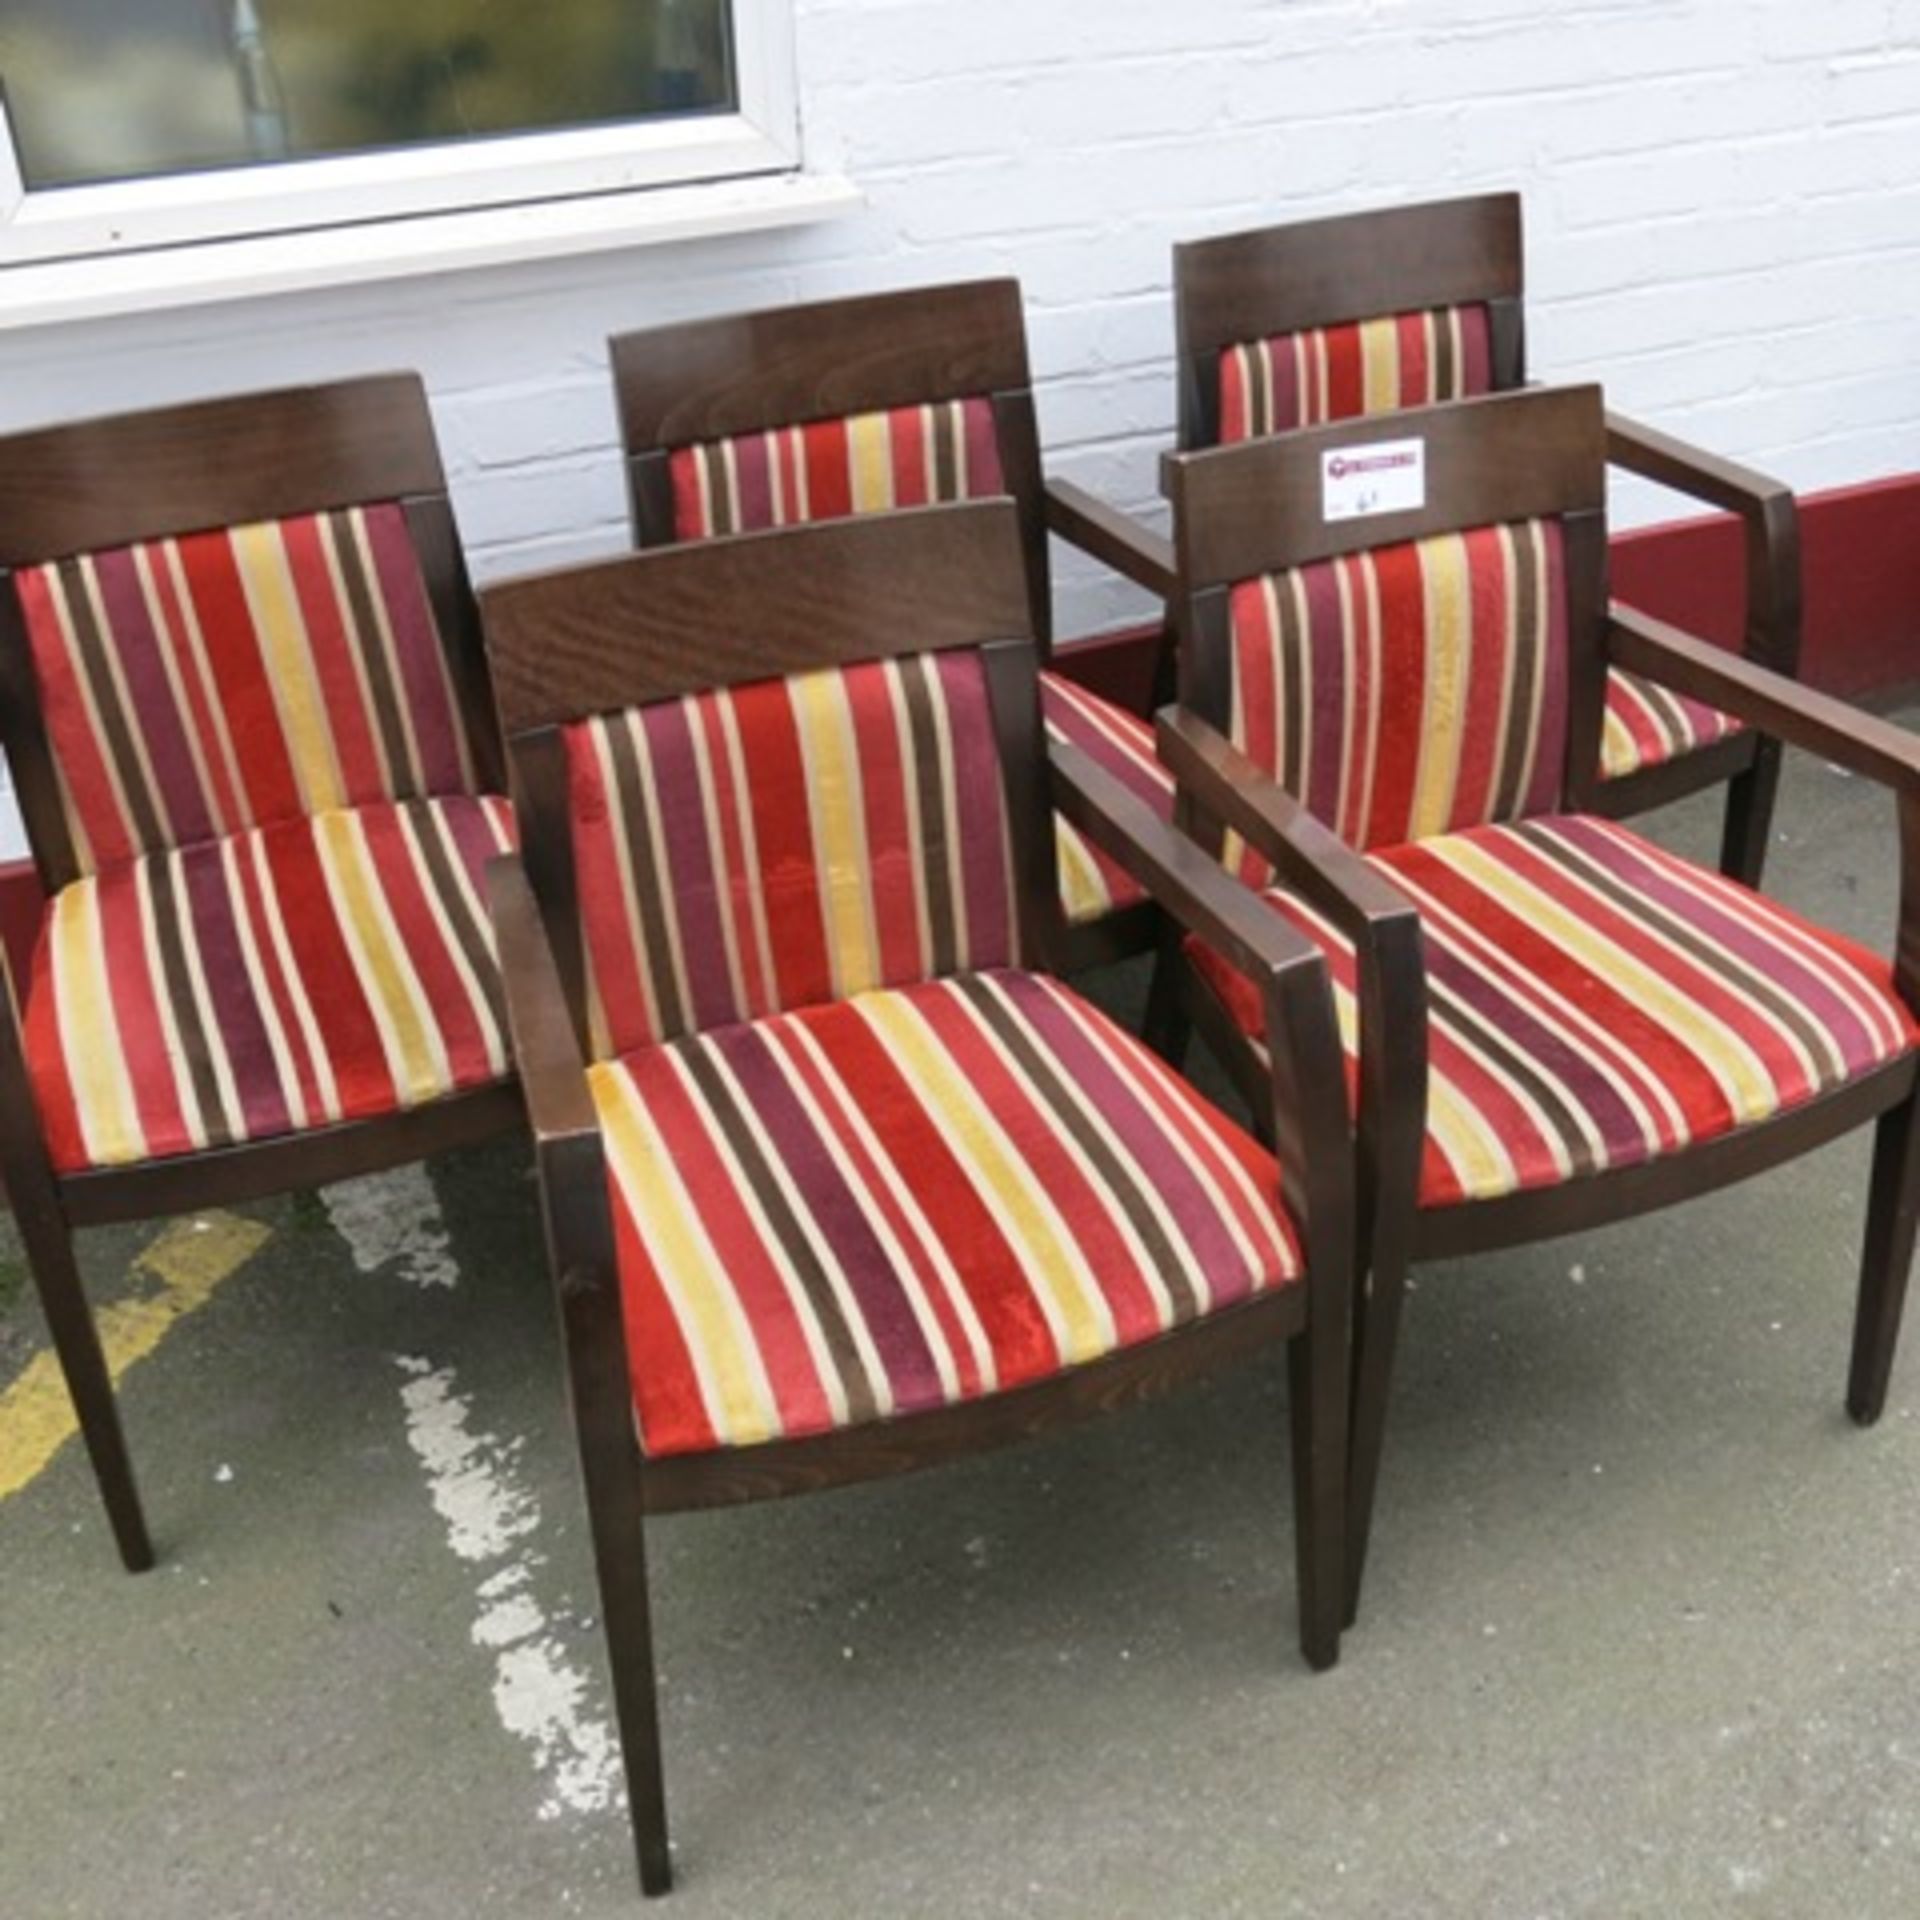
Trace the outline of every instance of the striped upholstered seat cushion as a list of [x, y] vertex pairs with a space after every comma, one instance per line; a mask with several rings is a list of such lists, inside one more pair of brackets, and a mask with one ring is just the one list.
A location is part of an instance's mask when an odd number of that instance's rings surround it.
[[402, 508], [389, 504], [215, 531], [65, 559], [15, 575], [48, 732], [79, 867], [87, 873], [151, 852], [346, 806], [474, 790], [468, 740]]
[[[1897, 1057], [1920, 1038], [1881, 958], [1715, 873], [1655, 847], [1621, 825], [1586, 816], [1559, 816], [1441, 836], [1371, 856], [1422, 911], [1429, 1000], [1429, 1095], [1421, 1203], [1430, 1207], [1484, 1199], [1648, 1161], [1790, 1110]], [[1331, 927], [1290, 895], [1265, 897], [1328, 952], [1349, 1052], [1357, 1045], [1353, 952]], [[1188, 949], [1247, 1033], [1259, 1034], [1259, 1001], [1220, 957], [1196, 945]]]
[[35, 954], [24, 1024], [25, 1051], [55, 1164], [62, 1171], [118, 1165], [392, 1113], [504, 1078], [509, 1070], [482, 878], [485, 861], [513, 845], [512, 811], [503, 799], [458, 796], [331, 810], [120, 863], [68, 886], [50, 903]]
[[929, 1409], [1045, 1378], [1297, 1279], [1301, 1258], [1271, 1158], [1133, 1039], [1056, 981], [1006, 971], [958, 976], [711, 1031], [594, 1066], [590, 1077], [608, 1148], [617, 1242], [643, 1446], [654, 1456], [771, 1441]]
[[1601, 763], [1602, 778], [1612, 779], [1657, 766], [1743, 731], [1743, 722], [1701, 702], [1614, 667], [1608, 672]]
[[895, 508], [991, 498], [1005, 492], [992, 404], [983, 396], [809, 422], [674, 449], [670, 456], [677, 537], [682, 540], [766, 529]]
[[[1351, 844], [1364, 849], [1548, 810], [1558, 800], [1569, 720], [1564, 548], [1557, 521], [1529, 521], [1393, 544], [1239, 583], [1231, 593], [1230, 735], [1235, 744]], [[1262, 881], [1265, 872], [1235, 849], [1230, 856], [1248, 879]]]
[[[1173, 817], [1174, 780], [1156, 755], [1151, 725], [1056, 672], [1041, 674], [1043, 710], [1048, 737], [1074, 744], [1164, 819]], [[1146, 898], [1140, 885], [1063, 816], [1055, 815], [1055, 833], [1060, 885], [1069, 926], [1085, 926]]]
[[949, 973], [1010, 964], [1016, 960], [1013, 867], [999, 754], [981, 656], [957, 650], [827, 669], [671, 700], [578, 723], [565, 730], [572, 837], [580, 897], [594, 1052], [603, 1058], [690, 1032]]
[[1482, 395], [1492, 389], [1490, 321], [1486, 306], [1473, 304], [1379, 317], [1233, 345], [1223, 350], [1219, 360], [1220, 439], [1231, 444], [1283, 431]]

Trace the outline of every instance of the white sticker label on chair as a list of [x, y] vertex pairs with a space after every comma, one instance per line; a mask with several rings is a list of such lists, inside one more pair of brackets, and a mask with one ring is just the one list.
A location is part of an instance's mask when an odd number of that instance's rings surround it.
[[1409, 438], [1325, 452], [1322, 459], [1323, 517], [1329, 523], [1376, 515], [1420, 510], [1425, 504], [1425, 443], [1423, 438]]

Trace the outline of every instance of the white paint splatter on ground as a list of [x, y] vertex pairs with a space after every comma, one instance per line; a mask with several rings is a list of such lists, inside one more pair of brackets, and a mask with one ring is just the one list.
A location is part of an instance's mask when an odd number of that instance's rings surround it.
[[[609, 1721], [589, 1708], [589, 1678], [570, 1658], [534, 1591], [534, 1572], [546, 1562], [533, 1546], [542, 1510], [517, 1465], [523, 1442], [475, 1428], [470, 1400], [457, 1391], [455, 1370], [418, 1356], [396, 1356], [409, 1443], [424, 1468], [430, 1495], [458, 1558], [488, 1570], [477, 1586], [473, 1641], [494, 1656], [493, 1700], [503, 1725], [531, 1749], [545, 1792], [538, 1811], [544, 1820], [623, 1807], [622, 1759]], [[416, 1166], [329, 1187], [323, 1195], [328, 1214], [361, 1273], [394, 1271], [410, 1285], [428, 1291], [454, 1289], [460, 1277], [434, 1185], [425, 1168]]]
[[521, 1442], [473, 1430], [470, 1402], [456, 1391], [454, 1371], [413, 1356], [396, 1359], [408, 1378], [402, 1389], [409, 1441], [425, 1467], [432, 1500], [446, 1526], [452, 1551], [471, 1563], [499, 1562], [480, 1584], [472, 1638], [495, 1655], [494, 1701], [503, 1724], [531, 1747], [548, 1792], [539, 1809], [542, 1819], [614, 1809], [624, 1804], [619, 1750], [608, 1722], [588, 1709], [589, 1681], [570, 1658], [531, 1589], [534, 1572], [545, 1560], [524, 1544], [540, 1525], [540, 1505], [517, 1471]]
[[324, 1188], [323, 1199], [333, 1226], [346, 1244], [359, 1272], [371, 1273], [397, 1263], [403, 1279], [422, 1289], [452, 1289], [459, 1277], [435, 1189], [425, 1167], [415, 1165]]

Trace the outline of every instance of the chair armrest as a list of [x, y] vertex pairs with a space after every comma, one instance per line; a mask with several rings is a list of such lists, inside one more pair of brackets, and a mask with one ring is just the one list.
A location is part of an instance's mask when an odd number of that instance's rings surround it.
[[1044, 498], [1047, 529], [1164, 601], [1172, 599], [1178, 576], [1171, 541], [1071, 481], [1052, 479], [1045, 483]]
[[1218, 863], [1077, 748], [1056, 740], [1049, 747], [1052, 798], [1056, 809], [1138, 881], [1178, 925], [1210, 943], [1261, 990], [1273, 1080], [1270, 1124], [1284, 1192], [1306, 1235], [1317, 1282], [1344, 1272], [1350, 1259], [1353, 1198], [1343, 1060], [1328, 968], [1320, 949], [1221, 869]]
[[599, 1145], [599, 1121], [588, 1090], [585, 1065], [545, 925], [522, 862], [517, 855], [499, 855], [487, 863], [487, 883], [514, 1056], [532, 1131], [541, 1150], [586, 1138]]
[[1213, 727], [1189, 709], [1168, 706], [1156, 716], [1156, 747], [1159, 757], [1208, 816], [1233, 829], [1272, 864], [1282, 879], [1359, 942], [1398, 922], [1418, 926], [1417, 910], [1384, 875], [1365, 861]]
[[1741, 517], [1745, 525], [1748, 647], [1755, 658], [1787, 674], [1797, 670], [1801, 635], [1801, 570], [1797, 503], [1791, 489], [1776, 479], [1693, 447], [1688, 443], [1609, 410], [1606, 419], [1608, 460], [1622, 469]]
[[1920, 739], [1903, 728], [1635, 610], [1616, 605], [1609, 611], [1608, 644], [1609, 659], [1633, 672], [1722, 709], [1775, 738], [1814, 753], [1904, 795], [1920, 793]]

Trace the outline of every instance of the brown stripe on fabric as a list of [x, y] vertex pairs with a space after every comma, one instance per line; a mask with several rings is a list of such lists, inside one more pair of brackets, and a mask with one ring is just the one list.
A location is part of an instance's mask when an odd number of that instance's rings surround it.
[[904, 658], [897, 663], [909, 721], [911, 769], [919, 817], [920, 869], [923, 881], [930, 952], [926, 972], [933, 978], [957, 971], [962, 964], [960, 922], [964, 910], [958, 868], [962, 852], [953, 835], [947, 796], [950, 780], [941, 735], [932, 706], [937, 695], [930, 682], [936, 670], [930, 656]]
[[959, 470], [962, 453], [962, 430], [958, 405], [949, 403], [928, 406], [922, 410], [928, 422], [928, 435], [933, 457], [930, 500], [936, 503], [956, 501], [963, 496]]
[[1676, 747], [1684, 748], [1693, 733], [1684, 706], [1671, 690], [1654, 681], [1633, 675], [1633, 689], [1653, 711], [1667, 737]]
[[1546, 663], [1542, 657], [1551, 637], [1550, 622], [1542, 618], [1544, 597], [1540, 578], [1546, 546], [1537, 522], [1503, 529], [1503, 546], [1511, 555], [1512, 655], [1507, 676], [1508, 711], [1502, 737], [1490, 821], [1502, 822], [1518, 816], [1528, 795], [1534, 755], [1539, 751], [1535, 708]]
[[1435, 400], [1443, 402], [1457, 398], [1457, 362], [1454, 337], [1454, 312], [1445, 308], [1432, 309], [1428, 317], [1431, 329], [1433, 365], [1432, 374]]
[[90, 693], [111, 761], [131, 817], [138, 847], [144, 851], [172, 844], [172, 830], [158, 817], [158, 797], [146, 779], [131, 717], [123, 707], [106, 640], [96, 622], [84, 562], [68, 558], [58, 563], [58, 576], [71, 623], [80, 670]]
[[[736, 455], [734, 442], [721, 442], [710, 446], [697, 446], [692, 449], [701, 492], [705, 502], [708, 522], [706, 533], [712, 537], [735, 532], [732, 510], [733, 491], [731, 485]], [[778, 444], [776, 436], [765, 435], [765, 451], [770, 468], [778, 463]]]
[[[1577, 1118], [1582, 1109], [1577, 1100], [1569, 1103], [1533, 1064], [1531, 1056], [1519, 1049], [1499, 1027], [1491, 1024], [1464, 999], [1429, 976], [1429, 1017], [1451, 1028], [1466, 1051], [1477, 1051], [1490, 1065], [1490, 1070], [1511, 1080], [1532, 1100], [1565, 1148], [1574, 1174], [1596, 1172], [1603, 1163], [1604, 1144], [1597, 1147]], [[1615, 1075], [1588, 1062], [1587, 1069], [1612, 1083]], [[1461, 1103], [1484, 1122], [1484, 1113], [1467, 1097]]]
[[389, 656], [385, 625], [378, 614], [373, 583], [368, 579], [355, 516], [348, 510], [324, 515], [327, 538], [338, 567], [352, 622], [350, 642], [367, 678], [367, 694], [387, 767], [387, 793], [396, 799], [422, 794], [426, 782], [402, 717], [406, 697], [398, 679], [396, 663]]
[[1528, 845], [1603, 896], [1625, 916], [1655, 928], [1734, 994], [1760, 1004], [1794, 1035], [1814, 1062], [1824, 1059], [1832, 1050], [1832, 1035], [1762, 973], [1737, 955], [1716, 952], [1699, 931], [1662, 903], [1638, 891], [1585, 852], [1555, 835], [1526, 833]]
[[857, 1422], [877, 1417], [878, 1398], [833, 1285], [788, 1200], [777, 1173], [760, 1146], [728, 1076], [723, 1076], [708, 1049], [694, 1042], [674, 1050], [724, 1138], [779, 1247], [797, 1275], [845, 1394], [850, 1420]]
[[1099, 1177], [1122, 1208], [1171, 1298], [1175, 1324], [1195, 1318], [1200, 1305], [1179, 1252], [1149, 1203], [1149, 1186], [1137, 1177], [1087, 1117], [1054, 1062], [1039, 1048], [1000, 995], [978, 976], [962, 976], [953, 984], [1012, 1058], [1028, 1083], [1039, 1091], [1042, 1105], [1096, 1169]]
[[[1302, 781], [1309, 721], [1306, 709], [1304, 650], [1311, 640], [1294, 591], [1296, 575], [1270, 576], [1266, 585], [1273, 602], [1279, 669], [1275, 687], [1281, 706], [1276, 733], [1281, 784], [1304, 801], [1305, 793]], [[1351, 624], [1335, 639], [1337, 644], [1352, 646]]]
[[[650, 831], [652, 784], [643, 779], [633, 733], [643, 724], [637, 713], [623, 719], [594, 721], [613, 776], [619, 823], [624, 825], [628, 846], [627, 866], [641, 923], [636, 956], [656, 1002], [657, 1038], [669, 1039], [689, 1031], [693, 1022], [683, 1004], [671, 956], [677, 949], [678, 936], [655, 857]], [[616, 832], [615, 822], [609, 821], [607, 831]]]
[[150, 915], [161, 964], [164, 986], [209, 1146], [231, 1145], [237, 1136], [226, 1109], [212, 1061], [212, 1041], [200, 1018], [192, 963], [187, 955], [181, 931], [191, 910], [177, 886], [179, 853], [168, 853], [140, 863], [149, 898]]
[[448, 843], [449, 830], [442, 810], [424, 802], [407, 802], [397, 809], [403, 832], [415, 848], [431, 880], [433, 890], [443, 907], [455, 940], [483, 996], [496, 1031], [503, 1035], [508, 1031], [505, 1005], [498, 967], [476, 900], [471, 897], [457, 850]]
[[1282, 343], [1266, 342], [1240, 349], [1246, 378], [1244, 384], [1249, 403], [1249, 437], [1266, 437], [1276, 430], [1275, 375], [1275, 356], [1282, 351], [1294, 353], [1294, 343], [1289, 340]]

